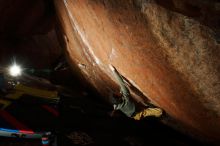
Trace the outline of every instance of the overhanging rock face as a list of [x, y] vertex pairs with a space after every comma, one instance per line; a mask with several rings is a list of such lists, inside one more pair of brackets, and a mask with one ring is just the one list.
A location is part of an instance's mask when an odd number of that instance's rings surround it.
[[[65, 43], [66, 49], [74, 69], [79, 71], [107, 100], [111, 101], [110, 96], [115, 92], [119, 92], [118, 86], [109, 67], [112, 64], [131, 85], [130, 88], [134, 97], [137, 102], [145, 102], [149, 100], [165, 110], [168, 114], [179, 122], [183, 127], [187, 127], [188, 131], [198, 134], [212, 140], [216, 140], [220, 139], [220, 65], [219, 22], [220, 3], [213, 1], [208, 2], [200, 0], [194, 2], [173, 0], [165, 0], [167, 2], [142, 0], [137, 1], [127, 0], [67, 0], [54, 0], [62, 31], [62, 36]], [[207, 16], [212, 13], [211, 19]], [[197, 13], [196, 9], [200, 12]], [[167, 5], [168, 1], [170, 5]]]

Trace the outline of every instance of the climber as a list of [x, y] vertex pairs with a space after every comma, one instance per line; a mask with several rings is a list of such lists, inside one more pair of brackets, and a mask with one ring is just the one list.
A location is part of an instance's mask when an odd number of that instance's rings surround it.
[[119, 110], [125, 114], [127, 116], [136, 119], [134, 120], [139, 120], [148, 116], [160, 117], [162, 114], [162, 109], [155, 107], [153, 107], [147, 106], [144, 110], [138, 111], [135, 104], [131, 99], [131, 95], [129, 90], [126, 86], [122, 76], [120, 74], [116, 69], [116, 68], [111, 65], [110, 68], [112, 71], [114, 76], [119, 84], [120, 88], [120, 92], [122, 96], [121, 102], [120, 100], [113, 97], [113, 104], [114, 110]]

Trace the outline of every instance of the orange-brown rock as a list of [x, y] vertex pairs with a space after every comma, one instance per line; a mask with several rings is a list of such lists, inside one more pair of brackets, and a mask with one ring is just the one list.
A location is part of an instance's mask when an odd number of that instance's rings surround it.
[[193, 2], [186, 0], [182, 1], [178, 0], [167, 0], [165, 1], [155, 0], [63, 0], [55, 0], [55, 5], [62, 31], [62, 36], [65, 42], [67, 52], [74, 69], [79, 70], [82, 74], [109, 102], [111, 94], [119, 91], [117, 84], [108, 65], [113, 65], [124, 77], [132, 85], [134, 97], [139, 103], [149, 100], [162, 108], [175, 120], [189, 131], [204, 137], [217, 143], [220, 138], [220, 68], [219, 19], [220, 3], [216, 1], [209, 1], [197, 0]]

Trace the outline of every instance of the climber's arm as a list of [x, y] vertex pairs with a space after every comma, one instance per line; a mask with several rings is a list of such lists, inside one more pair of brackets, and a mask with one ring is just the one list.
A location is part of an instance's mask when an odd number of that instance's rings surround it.
[[113, 71], [114, 76], [119, 84], [120, 88], [120, 91], [122, 95], [122, 101], [118, 103], [114, 104], [114, 108], [115, 110], [119, 110], [121, 111], [129, 117], [132, 117], [134, 115], [136, 108], [135, 109], [135, 104], [130, 100], [130, 96], [131, 96], [129, 91], [125, 84], [125, 82], [124, 82], [122, 77], [116, 69], [112, 66], [110, 66], [112, 71]]
[[122, 77], [119, 72], [114, 68], [116, 67], [111, 66], [111, 69], [114, 75], [114, 76], [118, 82], [120, 87], [120, 91], [122, 94], [124, 98], [125, 96], [125, 98], [131, 95], [130, 94], [130, 93], [128, 89], [125, 84], [125, 82], [124, 82]]

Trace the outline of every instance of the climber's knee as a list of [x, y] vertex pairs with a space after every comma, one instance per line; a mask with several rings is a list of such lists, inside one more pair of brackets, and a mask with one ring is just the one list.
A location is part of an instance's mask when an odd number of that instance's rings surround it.
[[144, 111], [139, 112], [136, 114], [135, 115], [133, 118], [136, 120], [140, 120], [146, 117], [152, 116], [155, 117], [160, 117], [161, 116], [163, 112], [162, 109], [158, 108], [148, 108], [146, 109], [142, 110]]

